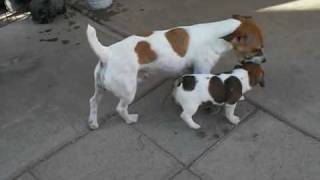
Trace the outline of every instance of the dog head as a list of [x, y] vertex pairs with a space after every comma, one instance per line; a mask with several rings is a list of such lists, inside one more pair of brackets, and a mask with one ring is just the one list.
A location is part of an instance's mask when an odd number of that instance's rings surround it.
[[262, 87], [266, 86], [265, 85], [264, 77], [264, 73], [263, 69], [262, 69], [260, 64], [258, 64], [250, 62], [246, 62], [241, 65], [234, 67], [237, 68], [241, 68], [245, 69], [248, 73], [249, 77], [249, 82], [251, 87], [252, 87], [258, 84]]
[[247, 16], [233, 15], [232, 18], [240, 21], [241, 23], [239, 27], [232, 33], [224, 38], [225, 40], [229, 41], [232, 45], [238, 56], [240, 61], [245, 61], [249, 59], [254, 60], [255, 63], [259, 63], [260, 64], [264, 62], [266, 62], [266, 60], [263, 53], [263, 48], [264, 46], [262, 33], [260, 29], [253, 19], [249, 16]]

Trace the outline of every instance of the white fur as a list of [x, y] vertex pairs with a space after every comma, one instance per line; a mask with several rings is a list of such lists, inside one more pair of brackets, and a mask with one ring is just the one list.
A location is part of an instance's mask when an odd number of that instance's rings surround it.
[[[187, 67], [193, 66], [195, 73], [210, 73], [211, 69], [217, 62], [223, 53], [232, 49], [232, 44], [220, 38], [234, 32], [240, 26], [240, 21], [233, 19], [228, 19], [223, 21], [181, 27], [186, 30], [189, 36], [189, 44], [187, 52], [184, 57], [180, 57], [172, 48], [165, 36], [166, 30], [154, 31], [149, 37], [142, 37], [133, 35], [108, 47], [104, 46], [98, 41], [95, 30], [92, 26], [88, 25], [87, 34], [88, 40], [91, 47], [97, 55], [102, 63], [98, 63], [95, 70], [95, 91], [94, 95], [90, 100], [90, 107], [89, 126], [93, 129], [98, 128], [97, 115], [98, 104], [101, 98], [101, 88], [107, 89], [113, 92], [115, 96], [119, 97], [120, 101], [116, 109], [122, 118], [128, 123], [137, 122], [138, 118], [137, 114], [128, 114], [128, 105], [133, 101], [136, 93], [138, 77], [138, 71], [145, 69], [161, 69], [170, 72], [178, 73]], [[137, 55], [134, 51], [136, 44], [140, 41], [146, 41], [150, 44], [152, 49], [157, 53], [157, 59], [152, 63], [141, 65], [139, 64]]]
[[[176, 102], [182, 107], [183, 111], [181, 114], [181, 117], [191, 128], [196, 129], [200, 128], [200, 125], [199, 125], [193, 121], [192, 117], [196, 112], [198, 108], [202, 103], [207, 102], [211, 102], [217, 105], [225, 105], [225, 114], [227, 118], [231, 123], [236, 124], [240, 123], [240, 118], [234, 115], [234, 111], [237, 103], [233, 104], [223, 104], [215, 102], [208, 90], [210, 78], [217, 75], [207, 74], [192, 74], [196, 79], [196, 83], [195, 87], [192, 91], [188, 91], [184, 90], [181, 83], [178, 87], [176, 81], [175, 86], [173, 91], [173, 95]], [[243, 69], [236, 69], [230, 74], [221, 74], [216, 77], [220, 78], [224, 82], [229, 76], [234, 76], [239, 79], [242, 85], [242, 94], [243, 94], [251, 89], [249, 82], [249, 77], [247, 71]], [[244, 98], [240, 98], [241, 101]]]

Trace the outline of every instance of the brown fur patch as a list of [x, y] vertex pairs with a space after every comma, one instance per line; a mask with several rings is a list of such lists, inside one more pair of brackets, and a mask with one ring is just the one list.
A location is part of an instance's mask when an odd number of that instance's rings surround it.
[[174, 51], [179, 55], [179, 56], [184, 57], [187, 51], [189, 44], [189, 36], [185, 29], [181, 28], [174, 28], [176, 29], [172, 29], [166, 32], [165, 35]]
[[241, 23], [239, 27], [232, 33], [224, 37], [223, 38], [227, 41], [231, 42], [233, 44], [234, 48], [241, 52], [252, 52], [259, 49], [263, 48], [263, 38], [262, 33], [260, 29], [253, 19], [248, 17], [242, 16], [234, 16], [233, 18], [238, 20], [242, 22]]
[[239, 79], [233, 76], [230, 76], [230, 77], [226, 79], [224, 83], [226, 94], [226, 103], [230, 104], [234, 104], [235, 103], [241, 98], [242, 94], [242, 85]]
[[210, 94], [214, 100], [214, 101], [218, 103], [222, 103], [225, 102], [226, 97], [225, 94], [225, 89], [224, 84], [221, 79], [216, 76], [215, 76], [211, 78], [209, 82], [209, 86], [208, 89]]
[[135, 52], [136, 52], [138, 56], [138, 60], [139, 64], [147, 64], [152, 62], [156, 60], [157, 56], [157, 55], [151, 48], [150, 44], [148, 42], [144, 41], [139, 41], [141, 42], [138, 42], [135, 48]]

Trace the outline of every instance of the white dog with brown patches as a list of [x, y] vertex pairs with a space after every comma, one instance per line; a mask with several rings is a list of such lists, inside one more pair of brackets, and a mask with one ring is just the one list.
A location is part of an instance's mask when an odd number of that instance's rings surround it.
[[251, 62], [246, 62], [243, 64], [235, 67], [235, 68], [232, 72], [219, 74], [220, 75], [204, 74], [195, 74], [185, 75], [180, 78], [175, 82], [175, 86], [173, 91], [173, 95], [176, 102], [182, 107], [183, 111], [180, 116], [187, 123], [189, 127], [196, 129], [201, 128], [199, 124], [195, 123], [192, 117], [196, 112], [199, 106], [203, 103], [209, 102], [218, 105], [225, 105], [225, 113], [226, 117], [231, 123], [236, 124], [240, 123], [240, 118], [234, 115], [234, 111], [239, 100], [243, 99], [243, 94], [248, 91], [257, 84], [260, 84], [260, 86], [264, 87], [264, 72], [259, 65]]
[[255, 57], [255, 61], [260, 63], [265, 61], [262, 51], [263, 45], [262, 33], [251, 17], [233, 16], [233, 18], [217, 22], [178, 27], [172, 29], [166, 30], [155, 31], [144, 36], [140, 36], [132, 35], [119, 42], [107, 47], [102, 45], [97, 38], [95, 29], [88, 24], [87, 35], [89, 43], [100, 61], [97, 65], [94, 72], [95, 82], [95, 91], [93, 96], [90, 100], [90, 106], [89, 127], [93, 129], [98, 128], [97, 115], [98, 106], [103, 93], [103, 89], [107, 89], [113, 92], [114, 95], [120, 98], [120, 101], [116, 108], [117, 111], [127, 124], [137, 122], [138, 118], [138, 114], [128, 114], [128, 107], [134, 99], [136, 92], [139, 71], [149, 69], [161, 69], [167, 71], [179, 73], [184, 69], [188, 67], [193, 66], [195, 73], [210, 73], [211, 69], [225, 52], [234, 49], [243, 59]]

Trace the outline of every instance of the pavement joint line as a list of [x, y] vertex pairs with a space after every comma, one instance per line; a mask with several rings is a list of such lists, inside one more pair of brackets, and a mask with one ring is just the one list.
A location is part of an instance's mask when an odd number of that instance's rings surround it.
[[180, 164], [184, 167], [187, 165], [181, 161], [181, 160], [176, 157], [170, 152], [157, 143], [155, 140], [150, 137], [145, 133], [137, 128], [133, 126], [128, 126], [132, 128], [133, 128], [133, 129], [141, 134], [145, 137], [153, 144], [159, 148], [161, 150], [174, 159]]
[[123, 37], [127, 37], [131, 35], [131, 33], [129, 33], [129, 32], [119, 28], [119, 27], [116, 26], [106, 22], [100, 19], [95, 19], [92, 15], [84, 13], [83, 10], [82, 10], [78, 8], [72, 4], [68, 3], [66, 3], [69, 8], [79, 13], [100, 25], [101, 25], [109, 29], [110, 31], [115, 33]]
[[199, 178], [199, 180], [202, 180], [202, 177], [191, 170], [187, 167], [183, 167], [172, 176], [167, 179], [171, 180], [175, 180], [173, 179], [175, 178], [184, 171], [186, 170], [187, 171], [193, 175]]
[[177, 176], [183, 172], [183, 171], [187, 168], [183, 167], [180, 169], [170, 177], [169, 176], [168, 180], [172, 180]]
[[320, 138], [304, 130], [298, 126], [290, 122], [287, 118], [283, 117], [282, 116], [277, 114], [278, 113], [273, 112], [270, 110], [262, 106], [251, 99], [250, 98], [246, 98], [249, 103], [255, 106], [263, 112], [267, 113], [268, 114], [275, 118], [277, 120], [288, 126], [304, 135], [312, 139], [318, 141], [316, 142], [320, 142]]
[[201, 180], [203, 179], [201, 176], [194, 172], [189, 168], [185, 169], [192, 174], [197, 177]]
[[26, 171], [36, 180], [40, 180], [41, 179], [37, 177], [32, 171], [33, 170], [28, 170], [30, 171]]
[[189, 168], [204, 155], [209, 151], [213, 149], [218, 147], [221, 144], [227, 139], [240, 129], [243, 126], [252, 119], [252, 117], [260, 110], [257, 108], [256, 107], [253, 111], [242, 120], [241, 120], [240, 124], [237, 125], [232, 128], [229, 133], [214, 143], [208, 147], [195, 158], [185, 167], [188, 168]]

